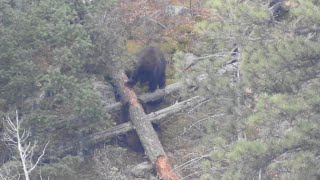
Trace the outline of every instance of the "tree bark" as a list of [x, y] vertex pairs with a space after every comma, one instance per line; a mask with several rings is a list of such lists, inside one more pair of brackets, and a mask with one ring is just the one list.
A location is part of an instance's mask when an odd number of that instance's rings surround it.
[[159, 177], [164, 180], [175, 180], [180, 178], [176, 175], [173, 171], [168, 161], [161, 161], [165, 163], [163, 166], [166, 169], [159, 168], [157, 163], [159, 158], [163, 158], [167, 160], [166, 156], [159, 139], [150, 121], [147, 120], [146, 115], [141, 105], [138, 101], [136, 94], [129, 88], [124, 84], [128, 79], [126, 75], [121, 71], [117, 71], [114, 69], [111, 75], [119, 92], [118, 92], [122, 98], [123, 102], [129, 104], [129, 113], [131, 121], [137, 133], [145, 151], [145, 153], [152, 163], [156, 168]]
[[[151, 93], [143, 94], [138, 96], [138, 98], [141, 102], [146, 103], [148, 102], [157, 100], [165, 96], [177, 91], [182, 88], [182, 83], [178, 82], [177, 83], [171, 84], [165, 87], [167, 88], [163, 89], [157, 89], [155, 92]], [[108, 112], [120, 110], [121, 106], [122, 106], [122, 102], [118, 102], [111, 105], [110, 105], [106, 108]]]
[[[200, 103], [201, 103], [207, 99], [197, 96], [181, 102], [180, 102], [168, 107], [155, 112], [149, 113], [151, 114], [146, 115], [145, 119], [148, 121], [153, 122], [159, 122], [160, 120], [176, 113], [195, 106]], [[93, 144], [97, 144], [97, 143], [105, 141], [105, 140], [125, 133], [133, 129], [133, 125], [132, 122], [127, 122], [105, 130], [93, 134], [89, 136], [87, 141], [89, 146]]]

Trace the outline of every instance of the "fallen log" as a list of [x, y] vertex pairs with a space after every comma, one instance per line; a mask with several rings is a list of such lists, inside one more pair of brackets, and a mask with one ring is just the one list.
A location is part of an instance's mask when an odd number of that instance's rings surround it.
[[[129, 107], [129, 114], [131, 121], [134, 126], [137, 133], [145, 151], [146, 156], [147, 156], [156, 169], [159, 177], [164, 180], [176, 180], [180, 178], [176, 175], [173, 171], [165, 153], [158, 137], [152, 126], [151, 122], [146, 119], [146, 115], [144, 112], [144, 110], [139, 102], [137, 97], [135, 93], [123, 83], [128, 80], [127, 76], [126, 76], [123, 71], [118, 71], [115, 69], [111, 69], [111, 76], [114, 81], [116, 87], [124, 103], [128, 103]], [[160, 165], [158, 162], [160, 157], [161, 158]]]
[[[152, 101], [154, 101], [160, 99], [165, 96], [177, 91], [183, 87], [182, 83], [178, 82], [176, 83], [174, 83], [167, 86], [166, 87], [165, 89], [157, 89], [155, 92], [151, 93], [143, 94], [138, 96], [138, 98], [141, 102], [146, 103]], [[106, 107], [106, 108], [108, 112], [120, 110], [120, 109], [123, 104], [122, 102], [118, 102], [116, 103], [115, 103]]]
[[[192, 98], [191, 98], [181, 102], [176, 103], [168, 107], [155, 112], [149, 113], [151, 114], [146, 115], [145, 119], [148, 121], [153, 122], [159, 122], [160, 120], [176, 113], [195, 106], [201, 103], [207, 99], [197, 96]], [[133, 129], [133, 125], [132, 122], [127, 122], [99, 132], [90, 135], [87, 140], [88, 144], [89, 145], [96, 144], [104, 141], [111, 138], [119, 135], [124, 134]]]

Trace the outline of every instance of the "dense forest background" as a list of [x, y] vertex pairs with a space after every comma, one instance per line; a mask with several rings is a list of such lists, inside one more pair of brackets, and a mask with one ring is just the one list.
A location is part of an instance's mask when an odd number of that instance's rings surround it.
[[[21, 126], [19, 132], [26, 130], [31, 133], [25, 141], [25, 148], [29, 142], [37, 142], [26, 165], [34, 164], [41, 159], [30, 175], [31, 179], [149, 179], [132, 172], [135, 166], [146, 160], [143, 153], [135, 152], [115, 138], [90, 147], [84, 146], [87, 136], [114, 126], [118, 123], [118, 117], [107, 111], [106, 107], [118, 101], [110, 75], [111, 69], [127, 70], [132, 68], [136, 61], [134, 54], [144, 47], [152, 45], [157, 46], [166, 53], [168, 62], [167, 83], [183, 82], [184, 88], [178, 93], [165, 98], [164, 104], [169, 105], [174, 102], [196, 96], [206, 97], [207, 101], [162, 121], [159, 136], [162, 144], [177, 174], [184, 179], [320, 179], [320, 0], [284, 0], [273, 6], [267, 0], [151, 0], [141, 1], [119, 0], [0, 0], [0, 113], [1, 117], [0, 132], [0, 179], [24, 179], [23, 170], [18, 148], [7, 139], [10, 134], [9, 120], [15, 122], [16, 118]], [[134, 90], [139, 94], [145, 92], [146, 87], [138, 86]]]

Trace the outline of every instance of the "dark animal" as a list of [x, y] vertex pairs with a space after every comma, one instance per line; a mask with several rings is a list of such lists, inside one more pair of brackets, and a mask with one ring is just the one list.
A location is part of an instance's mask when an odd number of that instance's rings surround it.
[[[160, 89], [165, 88], [165, 82], [166, 78], [165, 74], [166, 66], [166, 61], [165, 57], [163, 53], [159, 48], [153, 47], [146, 47], [140, 51], [137, 55], [138, 61], [136, 66], [132, 73], [126, 72], [127, 75], [131, 77], [129, 79], [126, 83], [127, 86], [132, 87], [138, 82], [143, 83], [148, 82], [149, 92], [153, 92], [159, 87]], [[125, 139], [126, 137], [126, 144], [133, 150], [137, 152], [145, 152], [142, 145], [136, 132], [133, 130], [126, 134]], [[120, 118], [122, 122], [127, 122], [129, 118], [128, 105], [124, 105], [120, 113]], [[152, 124], [156, 130], [160, 131], [160, 125], [156, 124]], [[153, 105], [154, 104], [150, 102], [144, 105], [145, 110], [147, 106]], [[155, 104], [158, 105], [158, 101], [155, 101]]]
[[289, 7], [285, 5], [285, 4], [284, 0], [272, 0], [269, 4], [268, 6], [270, 9], [275, 20], [278, 21], [289, 12]]
[[149, 92], [153, 92], [159, 87], [161, 89], [165, 88], [165, 83], [166, 75], [165, 77], [166, 64], [166, 60], [164, 55], [160, 49], [155, 47], [149, 47], [142, 49], [140, 53], [138, 55], [138, 62], [131, 76], [127, 82], [127, 86], [132, 87], [138, 82], [143, 83], [148, 82], [149, 88]]

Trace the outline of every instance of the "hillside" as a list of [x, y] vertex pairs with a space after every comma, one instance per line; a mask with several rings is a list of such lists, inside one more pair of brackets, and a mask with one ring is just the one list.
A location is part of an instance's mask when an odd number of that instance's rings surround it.
[[[153, 161], [153, 153], [164, 153], [179, 179], [199, 179], [203, 180], [222, 179], [320, 179], [320, 2], [316, 0], [201, 0], [194, 1], [170, 0], [131, 1], [127, 0], [54, 0], [0, 0], [0, 113], [1, 117], [0, 132], [0, 179], [55, 179], [59, 180], [94, 179], [167, 179], [159, 176], [159, 170]], [[140, 71], [140, 81], [150, 83], [132, 83], [134, 74], [143, 62], [143, 51], [144, 47], [156, 47], [156, 53], [147, 57], [167, 59], [159, 63], [153, 72]], [[129, 86], [126, 79], [117, 79], [115, 74], [125, 72], [133, 86]], [[142, 115], [132, 108], [135, 103], [141, 104]], [[166, 90], [153, 92], [154, 86], [163, 88], [166, 81]], [[165, 73], [158, 81], [160, 63]], [[151, 139], [154, 145], [146, 144]], [[132, 99], [137, 94], [138, 99]]]

